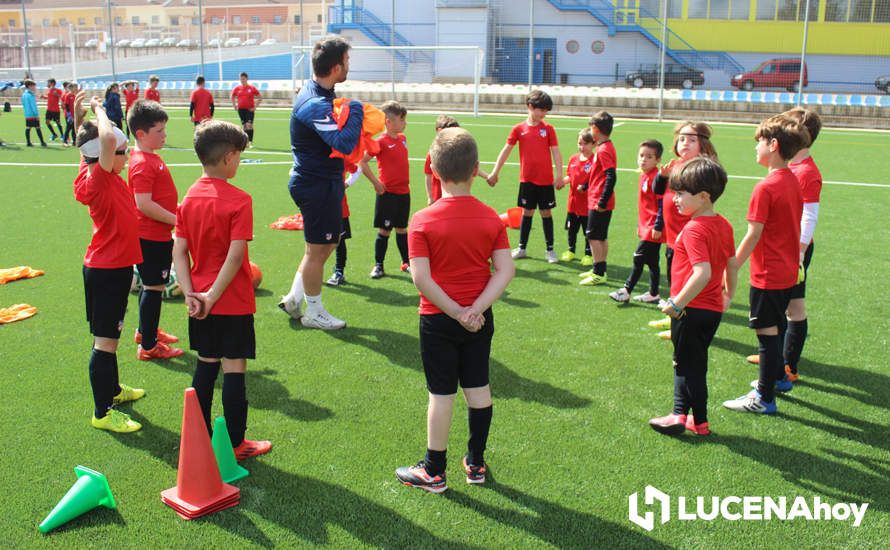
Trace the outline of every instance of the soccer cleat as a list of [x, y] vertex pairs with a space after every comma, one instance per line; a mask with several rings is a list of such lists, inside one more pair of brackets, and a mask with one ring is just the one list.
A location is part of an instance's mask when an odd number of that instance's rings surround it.
[[407, 262], [403, 262], [400, 267], [400, 271], [403, 272], [410, 274], [410, 264]]
[[145, 390], [143, 389], [130, 387], [124, 384], [119, 384], [121, 391], [113, 398], [113, 402], [115, 405], [140, 399], [145, 396]]
[[519, 259], [526, 258], [527, 254], [525, 248], [518, 247], [514, 249], [513, 249], [511, 253], [511, 256], [513, 260]]
[[[167, 344], [177, 343], [180, 339], [176, 336], [168, 333], [159, 328], [158, 328], [156, 337], [157, 341]], [[140, 344], [142, 343], [142, 335], [137, 328], [134, 337], [135, 343]]]
[[576, 258], [575, 253], [569, 250], [565, 250], [560, 256], [560, 260], [564, 262], [568, 262], [572, 261]]
[[671, 415], [649, 419], [649, 424], [655, 431], [667, 435], [679, 435], [685, 432], [687, 419], [686, 415], [669, 414]]
[[317, 314], [311, 315], [307, 312], [300, 320], [304, 328], [314, 328], [324, 330], [338, 330], [344, 328], [346, 325], [346, 321], [333, 317], [330, 313], [323, 309], [321, 309]]
[[[793, 389], [793, 383], [787, 376], [775, 382], [774, 388], [776, 392], [783, 393], [787, 393]], [[755, 379], [750, 384], [752, 388], [757, 389], [759, 380]]]
[[610, 298], [618, 302], [629, 302], [629, 296], [628, 292], [626, 288], [623, 287], [609, 294]]
[[685, 428], [690, 431], [700, 436], [705, 436], [710, 435], [711, 431], [710, 433], [708, 422], [696, 423], [693, 415], [689, 414], [687, 417]]
[[759, 365], [760, 361], [760, 359], [759, 354], [754, 354], [746, 356], [746, 360], [747, 362], [754, 365]]
[[667, 340], [671, 340], [671, 330], [667, 330], [661, 331], [657, 333], [657, 335], [660, 339]]
[[581, 258], [580, 263], [581, 266], [592, 266], [593, 264], [593, 259], [591, 255], [586, 255]]
[[137, 359], [143, 361], [155, 359], [163, 359], [163, 360], [175, 358], [182, 355], [186, 352], [181, 349], [172, 347], [162, 342], [158, 341], [154, 348], [146, 350], [139, 344], [137, 351]]
[[334, 271], [330, 278], [326, 282], [327, 285], [334, 286], [339, 286], [344, 283], [345, 283], [345, 279], [344, 275], [342, 271]]
[[785, 365], [785, 371], [787, 380], [793, 383], [797, 382], [799, 379], [799, 374], [793, 371], [790, 365]]
[[584, 278], [590, 277], [594, 275], [594, 273], [592, 270], [588, 270], [582, 272], [578, 274], [578, 277], [583, 279]]
[[632, 299], [637, 302], [641, 302], [649, 304], [654, 303], [658, 303], [661, 299], [659, 295], [653, 295], [648, 292], [636, 296]]
[[422, 489], [434, 493], [441, 493], [447, 490], [446, 477], [444, 471], [441, 475], [432, 476], [427, 473], [425, 466], [425, 462], [422, 460], [413, 466], [400, 467], [395, 472], [397, 478], [402, 484]]
[[233, 448], [234, 453], [237, 460], [240, 461], [253, 457], [268, 453], [272, 447], [272, 443], [269, 441], [255, 441], [244, 439], [238, 446]]
[[671, 317], [666, 317], [655, 321], [648, 322], [648, 326], [652, 328], [659, 329], [666, 329], [670, 328], [671, 324]]
[[302, 300], [297, 301], [291, 298], [282, 297], [278, 305], [279, 308], [290, 316], [293, 320], [299, 320], [302, 316]]
[[370, 278], [374, 279], [378, 279], [382, 278], [385, 274], [382, 264], [375, 264], [375, 265], [370, 273]]
[[120, 433], [128, 433], [137, 431], [142, 428], [141, 424], [133, 420], [125, 413], [110, 408], [104, 417], [97, 419], [94, 414], [91, 419], [92, 426], [99, 429]]
[[607, 277], [605, 274], [601, 275], [593, 274], [588, 277], [586, 277], [579, 282], [580, 285], [585, 286], [593, 286], [601, 284], [607, 282]]
[[761, 414], [775, 414], [777, 411], [775, 401], [770, 402], [763, 400], [760, 394], [757, 390], [753, 390], [747, 394], [736, 399], [723, 402], [723, 406], [728, 409], [739, 412], [747, 412]]
[[548, 263], [553, 264], [558, 263], [559, 261], [554, 251], [552, 249], [550, 250], [546, 250], [545, 253], [545, 257]]
[[480, 465], [469, 464], [465, 455], [462, 462], [466, 476], [466, 482], [469, 484], [481, 484], [485, 482], [486, 478], [487, 466], [484, 462]]

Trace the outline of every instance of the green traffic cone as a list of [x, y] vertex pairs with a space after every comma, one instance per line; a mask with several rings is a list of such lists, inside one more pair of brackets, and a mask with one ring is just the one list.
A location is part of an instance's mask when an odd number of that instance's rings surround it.
[[212, 439], [212, 445], [223, 483], [231, 483], [246, 477], [249, 475], [249, 471], [238, 464], [234, 452], [227, 429], [225, 418], [220, 416], [215, 419], [215, 422]]
[[74, 468], [78, 479], [75, 483], [39, 526], [40, 533], [46, 533], [99, 506], [104, 506], [111, 509], [116, 508], [116, 503], [107, 480], [104, 475], [91, 469], [79, 465]]

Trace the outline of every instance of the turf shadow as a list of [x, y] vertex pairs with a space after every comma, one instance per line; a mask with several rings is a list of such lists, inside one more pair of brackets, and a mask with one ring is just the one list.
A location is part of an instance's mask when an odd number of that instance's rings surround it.
[[277, 371], [265, 367], [265, 369], [248, 369], [247, 376], [248, 395], [250, 399], [250, 407], [266, 410], [274, 410], [282, 413], [296, 420], [307, 421], [322, 421], [334, 417], [334, 412], [329, 409], [304, 400], [292, 397], [287, 387], [274, 377]]
[[141, 450], [164, 462], [175, 471], [178, 467], [180, 435], [161, 426], [155, 425], [149, 420], [137, 413], [130, 412], [131, 416], [142, 424], [142, 429], [138, 432], [126, 434], [114, 434], [115, 439], [122, 444], [132, 448]]
[[473, 498], [469, 494], [452, 490], [445, 493], [446, 498], [476, 512], [484, 515], [510, 528], [520, 529], [558, 548], [575, 548], [584, 549], [600, 547], [621, 548], [651, 548], [666, 549], [670, 547], [651, 538], [634, 529], [616, 524], [587, 513], [567, 508], [500, 483], [490, 482], [478, 487], [496, 492], [525, 510], [499, 508]]
[[532, 279], [546, 284], [561, 285], [568, 285], [572, 283], [569, 280], [569, 272], [563, 270], [555, 271], [551, 270], [537, 271], [526, 270], [521, 268], [521, 263], [517, 263], [515, 271], [515, 277], [519, 278]]
[[386, 288], [366, 285], [354, 282], [350, 279], [348, 282], [337, 287], [337, 291], [364, 297], [367, 301], [386, 305], [397, 306], [409, 306], [416, 305], [418, 301], [418, 295], [416, 290], [410, 280], [406, 283], [406, 292], [402, 293]]
[[[787, 415], [785, 416], [789, 419], [815, 429], [830, 433], [836, 437], [843, 438], [855, 443], [863, 443], [872, 447], [890, 450], [890, 426], [875, 423], [832, 410], [803, 399], [798, 398], [792, 394], [782, 394], [782, 400], [810, 410], [826, 418], [830, 418], [833, 422], [825, 422], [818, 420]], [[841, 422], [844, 426], [836, 425]]]
[[126, 527], [126, 522], [118, 509], [110, 509], [103, 506], [98, 506], [86, 514], [84, 514], [73, 519], [44, 535], [44, 540], [50, 541], [54, 535], [60, 535], [67, 532], [73, 532], [111, 525], [116, 525], [122, 527]]
[[540, 307], [539, 303], [512, 297], [509, 292], [505, 292], [500, 299], [500, 301], [508, 305], [516, 307], [531, 309]]

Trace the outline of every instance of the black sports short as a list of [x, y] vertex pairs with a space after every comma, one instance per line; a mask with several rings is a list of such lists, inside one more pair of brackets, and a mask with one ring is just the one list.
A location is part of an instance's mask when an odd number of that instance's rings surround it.
[[248, 109], [238, 109], [239, 118], [242, 124], [248, 123], [252, 123], [254, 120], [255, 111]]
[[349, 220], [349, 217], [342, 218], [340, 238], [342, 240], [351, 238], [351, 228]]
[[153, 241], [140, 238], [140, 244], [143, 258], [143, 262], [136, 265], [143, 285], [151, 286], [158, 285], [164, 285], [168, 282], [171, 268], [172, 256], [173, 240], [165, 241]]
[[805, 252], [803, 262], [805, 277], [804, 281], [792, 288], [790, 299], [800, 299], [805, 298], [808, 273], [808, 268], [812, 258], [814, 245], [811, 241]]
[[25, 118], [26, 128], [40, 128], [40, 122], [39, 118]]
[[255, 359], [255, 348], [254, 315], [215, 315], [211, 314], [204, 319], [189, 318], [189, 336], [190, 348], [198, 353], [202, 358], [215, 359], [223, 358], [232, 359]]
[[339, 178], [328, 180], [308, 179], [292, 175], [289, 182], [289, 190], [292, 198], [300, 210], [303, 217], [304, 227], [304, 238], [307, 243], [314, 244], [337, 244], [342, 230], [342, 204], [344, 189], [343, 181]]
[[786, 311], [791, 298], [792, 288], [769, 290], [751, 287], [749, 294], [750, 307], [749, 322], [749, 328], [757, 329], [775, 326], [780, 328], [786, 324]]
[[47, 122], [52, 121], [54, 121], [58, 123], [60, 122], [60, 112], [58, 111], [51, 111], [47, 110], [45, 114], [45, 119]]
[[673, 362], [677, 375], [686, 376], [707, 373], [708, 355], [708, 349], [718, 328], [722, 317], [722, 313], [704, 309], [686, 307], [684, 316], [678, 319], [672, 319], [671, 326], [671, 338], [674, 347]]
[[494, 326], [492, 309], [488, 309], [484, 314], [485, 324], [478, 332], [472, 333], [463, 328], [457, 321], [444, 314], [420, 315], [420, 347], [428, 391], [436, 395], [450, 395], [457, 392], [458, 384], [463, 388], [471, 388], [482, 387], [489, 384], [489, 358]]
[[527, 209], [549, 210], [556, 207], [554, 185], [541, 186], [528, 182], [520, 182], [517, 206]]
[[587, 216], [575, 214], [571, 212], [567, 212], [566, 216], [565, 229], [570, 230], [575, 227], [586, 227], [587, 221]]
[[410, 211], [410, 194], [395, 194], [386, 192], [381, 195], [377, 195], [375, 204], [374, 227], [389, 230], [395, 228], [407, 228]]
[[83, 271], [86, 311], [86, 319], [90, 326], [90, 332], [95, 336], [115, 339], [119, 339], [123, 326], [129, 293], [133, 280], [133, 271], [132, 266], [111, 269], [99, 268], [91, 268], [84, 266]]
[[612, 215], [612, 211], [601, 211], [589, 210], [588, 215], [586, 234], [588, 240], [592, 240], [603, 241], [607, 240], [610, 222]]

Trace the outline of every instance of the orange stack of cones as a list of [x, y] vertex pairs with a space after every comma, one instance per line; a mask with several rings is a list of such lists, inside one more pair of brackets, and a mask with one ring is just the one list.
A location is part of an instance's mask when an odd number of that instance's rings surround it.
[[187, 520], [193, 519], [238, 505], [240, 501], [240, 490], [236, 487], [223, 483], [211, 443], [194, 388], [186, 388], [184, 398], [184, 407], [177, 480], [177, 486], [161, 492], [161, 500], [176, 511], [179, 516]]

